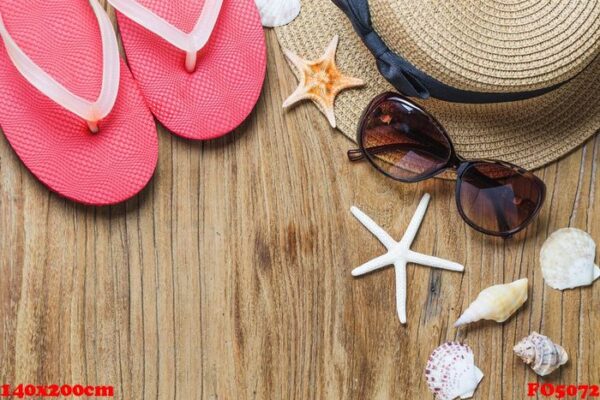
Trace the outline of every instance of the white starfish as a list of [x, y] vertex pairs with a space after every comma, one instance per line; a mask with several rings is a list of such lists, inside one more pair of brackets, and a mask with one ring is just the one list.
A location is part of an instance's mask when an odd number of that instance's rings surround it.
[[398, 316], [402, 324], [406, 324], [406, 266], [408, 262], [415, 263], [431, 267], [455, 271], [464, 271], [464, 266], [454, 262], [412, 251], [410, 247], [417, 233], [426, 212], [430, 198], [430, 194], [425, 194], [422, 199], [402, 239], [398, 243], [369, 217], [356, 207], [351, 208], [352, 214], [389, 250], [386, 254], [369, 261], [352, 271], [352, 276], [359, 276], [393, 264], [395, 268], [396, 284], [396, 303]]

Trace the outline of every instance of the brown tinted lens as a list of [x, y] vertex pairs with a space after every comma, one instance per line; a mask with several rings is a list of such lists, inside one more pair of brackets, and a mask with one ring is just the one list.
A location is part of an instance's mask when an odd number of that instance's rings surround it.
[[544, 199], [544, 183], [529, 172], [513, 167], [492, 163], [474, 163], [464, 171], [461, 177], [458, 202], [466, 218], [476, 226], [491, 233], [504, 234], [523, 228], [537, 211]]
[[362, 145], [369, 160], [385, 173], [397, 179], [413, 181], [424, 177], [445, 167], [451, 155], [451, 146], [447, 138], [435, 122], [433, 118], [417, 107], [404, 99], [394, 97], [382, 101], [368, 112], [362, 125], [361, 138]]

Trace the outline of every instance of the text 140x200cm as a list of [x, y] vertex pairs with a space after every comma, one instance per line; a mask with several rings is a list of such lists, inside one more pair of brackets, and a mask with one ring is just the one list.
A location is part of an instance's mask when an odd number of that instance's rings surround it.
[[69, 397], [80, 398], [87, 397], [91, 398], [106, 397], [114, 397], [114, 386], [108, 386], [72, 385], [56, 385], [58, 384], [48, 385], [21, 384], [14, 386], [6, 384], [0, 386], [0, 397], [6, 397], [24, 399], [22, 398], [43, 397]]

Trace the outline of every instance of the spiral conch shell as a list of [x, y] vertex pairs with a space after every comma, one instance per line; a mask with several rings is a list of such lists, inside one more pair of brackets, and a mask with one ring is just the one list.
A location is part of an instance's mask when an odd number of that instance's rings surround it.
[[542, 247], [540, 254], [540, 262], [545, 283], [555, 289], [561, 290], [590, 285], [592, 282], [600, 277], [600, 268], [594, 264], [596, 249], [596, 245], [591, 236], [587, 233], [581, 230], [573, 228], [565, 228], [554, 232], [546, 241]]
[[431, 392], [435, 394], [436, 400], [452, 400], [458, 397], [465, 399], [472, 397], [476, 389], [483, 377], [482, 371], [475, 366], [473, 352], [469, 346], [456, 342], [447, 342], [436, 348], [430, 356], [425, 370], [425, 374], [428, 386]]
[[528, 280], [524, 278], [508, 284], [495, 285], [483, 290], [464, 312], [454, 325], [456, 327], [483, 319], [492, 320], [499, 322], [503, 322], [509, 318], [516, 310], [522, 306], [527, 299]]
[[546, 336], [534, 332], [521, 340], [518, 344], [514, 346], [513, 351], [540, 376], [544, 376], [549, 374], [568, 361], [568, 356], [564, 348], [554, 343]]

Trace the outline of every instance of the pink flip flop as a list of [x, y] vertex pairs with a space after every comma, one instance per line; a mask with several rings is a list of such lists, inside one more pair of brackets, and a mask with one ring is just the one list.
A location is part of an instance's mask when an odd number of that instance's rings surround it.
[[245, 120], [254, 107], [260, 95], [264, 80], [266, 67], [266, 51], [264, 34], [257, 8], [253, 0], [109, 0], [110, 4], [117, 9], [119, 28], [130, 68], [156, 118], [174, 133], [185, 138], [203, 140], [219, 137], [233, 130]]
[[51, 5], [45, 0], [0, 0], [0, 124], [10, 144], [26, 166], [41, 182], [62, 196], [81, 203], [93, 205], [107, 205], [121, 202], [137, 194], [148, 182], [154, 173], [158, 156], [158, 144], [156, 130], [152, 116], [129, 70], [119, 56], [117, 39], [108, 16], [96, 0], [62, 0]]

